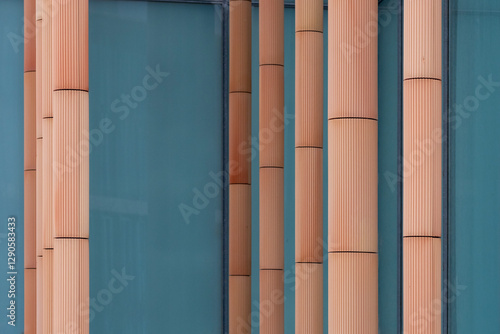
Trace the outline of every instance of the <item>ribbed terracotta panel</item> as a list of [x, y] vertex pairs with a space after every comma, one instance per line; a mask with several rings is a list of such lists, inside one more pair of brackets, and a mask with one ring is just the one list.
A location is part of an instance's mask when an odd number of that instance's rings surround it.
[[26, 72], [24, 75], [24, 170], [32, 170], [36, 168], [36, 72]]
[[296, 32], [296, 72], [295, 83], [296, 87], [295, 96], [295, 101], [296, 146], [306, 146], [323, 147], [323, 34], [316, 32]]
[[37, 20], [36, 25], [36, 69], [36, 95], [36, 138], [42, 138], [42, 127], [41, 123], [42, 117], [42, 107], [43, 103], [42, 86], [42, 69], [43, 63], [42, 42], [42, 38], [43, 24], [42, 20]]
[[33, 0], [35, 1], [36, 11], [36, 20], [42, 20], [43, 16], [43, 0]]
[[441, 239], [428, 237], [412, 237], [403, 239], [403, 305], [404, 308], [403, 313], [404, 317], [403, 322], [404, 333], [413, 334], [419, 333], [434, 334], [441, 334]]
[[441, 70], [442, 44], [441, 35], [442, 5], [440, 0], [404, 0], [404, 78], [430, 78], [441, 79], [442, 75]]
[[259, 2], [259, 61], [260, 65], [267, 64], [275, 64], [284, 65], [284, 0], [267, 0]]
[[53, 299], [54, 295], [53, 274], [54, 270], [53, 263], [53, 250], [43, 249], [43, 264], [44, 268], [43, 273], [43, 318], [42, 323], [43, 329], [43, 333], [48, 334], [53, 334]]
[[34, 170], [24, 172], [24, 264], [25, 268], [36, 268], [36, 171]]
[[53, 96], [54, 100], [54, 188], [54, 209], [55, 237], [81, 237], [88, 238], [89, 223], [89, 144], [87, 136], [89, 116], [88, 92], [78, 91], [55, 91]]
[[39, 256], [37, 258], [36, 282], [36, 320], [37, 318], [36, 327], [36, 333], [38, 334], [43, 333], [43, 257]]
[[329, 253], [328, 275], [329, 284], [328, 301], [329, 325], [328, 334], [378, 334], [378, 258], [377, 254], [361, 253]]
[[43, 200], [42, 183], [43, 179], [42, 158], [42, 149], [43, 139], [37, 139], [37, 152], [36, 163], [37, 167], [36, 180], [36, 233], [36, 252], [37, 256], [42, 256], [42, 236], [43, 208]]
[[24, 53], [24, 72], [32, 71], [36, 71], [36, 0], [24, 0]]
[[262, 168], [260, 171], [260, 220], [260, 226], [259, 230], [260, 238], [260, 269], [284, 269], [284, 170], [280, 168]]
[[[44, 11], [42, 35], [42, 101], [42, 117], [53, 117], [52, 102], [52, 94], [53, 90], [52, 83], [52, 15], [48, 15], [52, 12], [52, 0], [43, 0]], [[43, 134], [43, 127], [42, 132]]]
[[252, 325], [250, 315], [251, 317], [251, 278], [248, 276], [229, 276], [229, 334], [249, 334]]
[[324, 4], [323, 0], [295, 0], [295, 27], [296, 31], [314, 31], [323, 32], [323, 17], [324, 13], [323, 8]]
[[260, 334], [284, 334], [284, 275], [282, 270], [260, 270]]
[[284, 167], [284, 71], [283, 66], [260, 66], [260, 75], [259, 116], [259, 146], [260, 154], [259, 159], [260, 166]]
[[252, 21], [251, 16], [251, 1], [230, 1], [229, 5], [230, 7], [229, 13], [230, 17], [229, 22], [230, 26], [229, 35], [229, 64], [230, 68], [229, 73], [229, 88], [230, 92], [251, 92], [251, 25]]
[[251, 142], [251, 94], [247, 93], [229, 93], [229, 157], [230, 183], [240, 183], [250, 184], [251, 180], [251, 149], [253, 144]]
[[53, 248], [54, 229], [53, 212], [53, 135], [53, 118], [44, 118], [42, 124], [44, 135], [43, 141], [42, 172], [42, 207], [43, 205], [42, 214], [42, 248]]
[[378, 0], [368, 0], [364, 1], [356, 0], [329, 0], [328, 16], [328, 49], [329, 60], [328, 71], [329, 78], [328, 99], [328, 118], [347, 117], [357, 117], [378, 118], [377, 110], [378, 100], [377, 77], [378, 63], [377, 59], [378, 27], [377, 17], [378, 5]]
[[378, 243], [377, 235], [378, 211], [378, 194], [377, 185], [378, 179], [377, 148], [377, 122], [369, 119], [336, 119], [329, 121], [328, 140], [329, 144], [328, 149], [329, 197], [328, 201], [329, 205], [329, 251], [359, 251], [376, 252]]
[[251, 275], [251, 185], [233, 184], [229, 186], [229, 275]]
[[54, 333], [67, 333], [69, 327], [75, 333], [89, 333], [89, 313], [84, 311], [89, 304], [89, 251], [87, 239], [56, 239], [54, 245], [54, 286], [58, 288], [54, 288]]
[[24, 334], [36, 334], [36, 315], [37, 311], [36, 307], [37, 303], [36, 298], [37, 294], [36, 287], [36, 269], [25, 269], [24, 272]]
[[310, 263], [297, 263], [296, 266], [295, 314], [295, 334], [319, 334], [323, 333], [323, 265]]
[[441, 99], [442, 90], [440, 81], [428, 79], [408, 80], [404, 82], [403, 133], [404, 137], [403, 168], [403, 236], [441, 236], [442, 181], [441, 177], [442, 155], [442, 129]]
[[323, 262], [323, 157], [323, 149], [313, 148], [297, 148], [295, 152], [295, 217], [296, 224], [295, 243], [295, 262]]
[[73, 0], [59, 2], [58, 11], [54, 11], [53, 24], [53, 65], [54, 63], [53, 80], [54, 90], [65, 89], [74, 89], [88, 91], [88, 79], [89, 75], [88, 58], [88, 0]]

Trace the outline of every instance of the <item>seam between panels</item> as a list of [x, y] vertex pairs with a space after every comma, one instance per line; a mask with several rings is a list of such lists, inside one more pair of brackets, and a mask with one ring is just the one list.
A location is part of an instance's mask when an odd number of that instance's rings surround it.
[[336, 117], [328, 118], [328, 121], [333, 120], [338, 120], [351, 119], [368, 120], [372, 120], [378, 122], [378, 119], [369, 117], [353, 116], [342, 116], [340, 117]]
[[295, 33], [308, 32], [318, 33], [323, 34], [323, 31], [316, 30], [312, 29], [303, 29], [301, 30], [296, 30]]
[[89, 93], [89, 90], [81, 89], [71, 89], [66, 88], [62, 89], [54, 89], [53, 92], [64, 91], [74, 91], [85, 92]]
[[[237, 90], [233, 91], [229, 91], [229, 94], [235, 93], [244, 94], [251, 94], [251, 91], [242, 91]], [[238, 1], [247, 1], [245, 0], [235, 0]]]
[[266, 63], [263, 63], [259, 64], [259, 67], [268, 66], [277, 66], [284, 67], [284, 64], [267, 63]]
[[443, 80], [439, 78], [427, 77], [412, 77], [410, 78], [405, 78], [404, 81], [417, 80], [430, 80], [441, 81]]
[[369, 251], [328, 251], [329, 254], [343, 254], [341, 253], [347, 254], [351, 253], [352, 254], [372, 254], [377, 255], [378, 253], [379, 252]]
[[443, 237], [439, 236], [435, 236], [419, 235], [411, 235], [407, 236], [403, 236], [403, 239], [410, 238], [427, 238], [440, 239]]
[[260, 169], [267, 168], [281, 169], [285, 169], [284, 168], [283, 166], [261, 166], [259, 167]]

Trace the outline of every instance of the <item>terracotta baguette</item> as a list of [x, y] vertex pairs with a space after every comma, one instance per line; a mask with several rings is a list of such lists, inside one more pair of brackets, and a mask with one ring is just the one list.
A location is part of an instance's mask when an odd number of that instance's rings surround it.
[[42, 248], [49, 249], [53, 248], [54, 229], [53, 212], [53, 158], [53, 118], [44, 118], [42, 124], [44, 135], [43, 141], [42, 172]]
[[38, 334], [43, 333], [43, 257], [38, 255], [37, 259], [36, 282], [36, 295], [37, 293], [36, 300], [36, 333]]
[[442, 55], [441, 25], [442, 5], [441, 1], [435, 0], [404, 0], [404, 79], [413, 78], [428, 78], [441, 79], [442, 65], [441, 61]]
[[36, 69], [36, 0], [24, 0], [24, 32], [25, 30], [24, 39], [24, 72], [34, 72]]
[[25, 246], [24, 251], [24, 267], [33, 269], [36, 268], [36, 192], [36, 171], [34, 170], [24, 172], [24, 242]]
[[229, 98], [229, 137], [230, 145], [229, 149], [230, 173], [230, 183], [250, 184], [251, 180], [251, 149], [253, 144], [251, 141], [251, 94], [247, 93], [230, 93]]
[[53, 274], [54, 270], [53, 265], [53, 249], [43, 249], [43, 264], [44, 266], [42, 283], [43, 287], [43, 317], [42, 321], [43, 333], [50, 334], [48, 333], [53, 333], [53, 301], [54, 293]]
[[260, 166], [284, 167], [284, 70], [282, 66], [261, 66], [260, 69], [259, 122], [259, 151], [260, 149], [259, 162]]
[[37, 139], [37, 150], [36, 187], [36, 252], [37, 256], [42, 256], [43, 243], [42, 242], [43, 228], [42, 230], [43, 214], [43, 195], [42, 188], [43, 176], [42, 159], [43, 155], [42, 151], [43, 139]]
[[441, 239], [429, 237], [403, 238], [403, 270], [404, 284], [403, 291], [404, 297], [403, 308], [405, 333], [412, 334], [420, 333], [437, 334], [441, 333], [441, 251]]
[[55, 285], [54, 294], [54, 333], [65, 333], [69, 327], [77, 334], [89, 333], [89, 321], [88, 312], [84, 312], [84, 308], [89, 302], [89, 251], [87, 239], [55, 239], [54, 244], [54, 287]]
[[245, 334], [250, 333], [252, 322], [250, 317], [251, 313], [251, 278], [248, 276], [229, 276], [229, 308], [230, 312], [229, 323], [229, 333], [234, 334]]
[[63, 1], [59, 3], [58, 10], [54, 12], [52, 24], [53, 34], [53, 86], [54, 90], [65, 89], [71, 89], [88, 91], [88, 53], [88, 0], [75, 0], [71, 1]]
[[359, 334], [374, 334], [378, 333], [378, 277], [377, 273], [378, 259], [378, 254], [362, 253], [329, 253], [329, 292], [328, 296], [329, 328], [328, 334], [344, 334], [348, 333]]
[[260, 270], [260, 333], [271, 334], [284, 334], [284, 286], [283, 279], [284, 277], [283, 270]]
[[[377, 109], [378, 101], [377, 76], [378, 69], [377, 62], [378, 24], [377, 20], [378, 0], [359, 1], [361, 0], [330, 0], [328, 13], [329, 21], [329, 35], [328, 52], [330, 59], [328, 68], [329, 84], [328, 107], [328, 119], [342, 117], [364, 117], [378, 119]], [[364, 31], [362, 39], [356, 36]]]
[[323, 32], [323, 18], [324, 12], [323, 10], [324, 4], [323, 0], [296, 0], [295, 3], [295, 26], [296, 32], [307, 31], [312, 31]]
[[229, 6], [230, 19], [229, 22], [230, 26], [229, 41], [230, 54], [229, 87], [230, 92], [251, 92], [251, 9], [251, 1], [230, 1]]
[[284, 174], [283, 169], [279, 168], [262, 168], [260, 171], [260, 228], [259, 232], [260, 236], [260, 269], [284, 269], [284, 202], [283, 204]]
[[89, 145], [87, 137], [88, 125], [88, 92], [61, 90], [54, 92], [54, 138], [54, 172], [53, 177], [55, 237], [75, 237], [88, 238], [89, 223]]
[[318, 334], [323, 333], [323, 265], [314, 263], [296, 263], [296, 278], [295, 282], [296, 288], [295, 292], [296, 296], [295, 310], [296, 314], [295, 319], [295, 334]]
[[323, 150], [316, 148], [297, 148], [295, 158], [295, 175], [296, 189], [295, 194], [296, 198], [295, 209], [296, 230], [295, 237], [295, 262], [308, 262], [323, 263], [323, 191], [322, 187], [323, 181]]
[[36, 115], [36, 72], [32, 71], [33, 72], [25, 72], [24, 77], [24, 170], [32, 170], [36, 169]]
[[24, 334], [36, 334], [37, 316], [37, 299], [36, 301], [37, 293], [37, 285], [36, 278], [37, 276], [36, 269], [25, 269], [24, 272], [24, 320], [25, 318], [24, 327]]
[[323, 147], [323, 33], [309, 32], [296, 32], [296, 68], [295, 87], [296, 91], [295, 118], [296, 128], [295, 126], [296, 141], [295, 139], [296, 146], [306, 146]]
[[259, 2], [259, 61], [260, 65], [284, 65], [284, 0], [267, 0]]
[[[52, 91], [53, 93], [52, 84], [52, 14], [52, 0], [42, 0], [44, 12], [43, 20], [41, 53], [42, 51], [42, 66], [41, 70], [42, 80], [42, 118], [53, 117], [52, 102]], [[43, 131], [43, 125], [42, 127], [42, 133]]]
[[43, 85], [42, 76], [43, 57], [42, 48], [42, 40], [43, 24], [42, 20], [37, 20], [36, 23], [36, 69], [37, 67], [36, 74], [36, 113], [36, 138], [42, 138], [42, 108], [43, 104], [42, 85]]
[[229, 187], [229, 199], [231, 204], [229, 214], [229, 275], [245, 275], [250, 276], [251, 272], [251, 186], [244, 184], [231, 184]]
[[330, 187], [329, 206], [331, 210], [329, 214], [329, 251], [352, 251], [377, 252], [378, 244], [377, 234], [378, 204], [377, 182], [378, 178], [377, 167], [377, 135], [378, 127], [377, 122], [369, 119], [331, 119], [328, 126], [329, 132], [329, 177]]
[[408, 80], [404, 82], [404, 127], [403, 131], [404, 137], [404, 161], [403, 178], [404, 182], [403, 193], [404, 202], [403, 213], [403, 236], [441, 236], [441, 204], [442, 188], [441, 167], [442, 163], [441, 96], [441, 81], [424, 79], [422, 80]]

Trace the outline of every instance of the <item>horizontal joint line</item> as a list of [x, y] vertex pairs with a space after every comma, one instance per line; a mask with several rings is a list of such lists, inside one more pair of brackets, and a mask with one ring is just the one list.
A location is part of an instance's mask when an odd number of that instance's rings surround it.
[[375, 118], [366, 117], [348, 116], [344, 116], [346, 117], [335, 117], [327, 119], [329, 120], [334, 120], [351, 119], [361, 119], [377, 121], [379, 120]]

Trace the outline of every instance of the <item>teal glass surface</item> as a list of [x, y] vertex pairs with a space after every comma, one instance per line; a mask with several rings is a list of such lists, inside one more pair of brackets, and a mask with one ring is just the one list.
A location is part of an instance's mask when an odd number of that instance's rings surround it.
[[498, 241], [500, 236], [500, 134], [498, 130], [500, 125], [500, 64], [499, 60], [500, 44], [498, 33], [500, 29], [500, 2], [493, 0], [459, 0], [450, 2], [450, 76], [449, 80], [450, 116], [449, 130], [450, 138], [450, 179], [449, 194], [450, 216], [450, 246], [449, 253], [450, 269], [449, 282], [444, 282], [448, 293], [449, 321], [450, 333], [456, 334], [483, 333], [500, 333], [500, 249]]
[[[0, 102], [0, 149], [2, 160], [0, 164], [0, 321], [0, 334], [22, 334], [24, 330], [24, 234], [24, 127], [23, 85], [24, 61], [23, 2], [18, 0], [1, 0], [0, 5]], [[8, 267], [8, 232], [8, 220], [10, 216], [16, 219], [15, 240], [15, 266], [14, 270]], [[15, 327], [7, 323], [13, 319], [7, 318], [11, 300], [15, 301]], [[7, 279], [13, 276], [7, 272], [15, 272], [15, 296], [9, 297], [11, 287]]]
[[[398, 249], [397, 186], [394, 182], [397, 177], [397, 133], [398, 55], [397, 28], [399, 11], [398, 2], [394, 0], [382, 2], [379, 11], [380, 16], [379, 31], [379, 252], [379, 321], [380, 333], [397, 334], [398, 310]], [[294, 8], [286, 8], [284, 40], [285, 56], [284, 72], [285, 80], [285, 146], [284, 189], [285, 255], [284, 284], [285, 333], [295, 333], [295, 117], [295, 15]], [[252, 161], [252, 306], [251, 329], [253, 334], [259, 333], [259, 293], [259, 160], [257, 154]], [[252, 138], [258, 138], [259, 128], [259, 22], [258, 7], [253, 7], [252, 15]], [[327, 11], [324, 10], [324, 133], [323, 177], [323, 236], [325, 248], [327, 240], [328, 195], [327, 168], [328, 159], [327, 154], [327, 44], [328, 40], [327, 27]], [[326, 247], [323, 260], [324, 282], [324, 334], [328, 331], [327, 275], [328, 269]]]
[[94, 334], [107, 333], [135, 334], [140, 333], [221, 333], [223, 326], [223, 197], [221, 174], [223, 163], [223, 37], [220, 6], [136, 1], [90, 1], [90, 246], [90, 332]]

